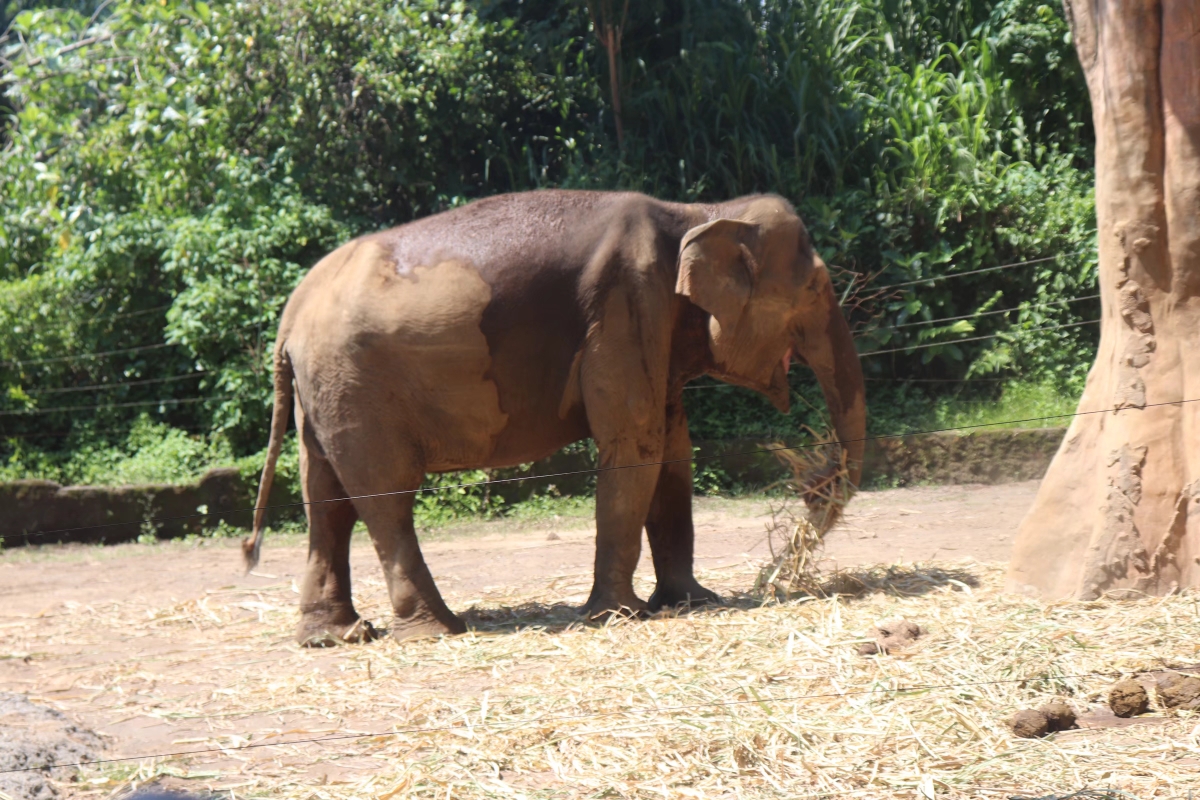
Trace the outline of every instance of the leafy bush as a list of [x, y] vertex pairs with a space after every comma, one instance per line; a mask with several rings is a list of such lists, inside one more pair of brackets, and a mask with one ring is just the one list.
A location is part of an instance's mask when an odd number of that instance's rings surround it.
[[[269, 405], [269, 352], [279, 311], [291, 288], [318, 257], [352, 235], [443, 208], [465, 197], [530, 184], [552, 165], [531, 150], [543, 126], [553, 133], [572, 105], [556, 91], [561, 80], [539, 76], [520, 58], [521, 39], [511, 21], [481, 21], [464, 3], [359, 1], [355, 4], [266, 0], [235, 4], [171, 1], [154, 4], [112, 2], [97, 18], [69, 9], [22, 11], [12, 25], [22, 44], [6, 46], [8, 97], [18, 111], [10, 145], [0, 152], [0, 326], [0, 356], [9, 409], [5, 433], [34, 437], [74, 425], [79, 415], [51, 411], [65, 404], [40, 399], [41, 387], [105, 386], [83, 396], [97, 406], [98, 430], [136, 415], [120, 404], [167, 399], [164, 420], [227, 432], [240, 451], [261, 446]], [[97, 359], [76, 354], [130, 350]]]
[[[265, 441], [270, 407], [269, 355], [280, 310], [291, 288], [316, 259], [345, 239], [494, 193], [548, 186], [639, 189], [667, 199], [709, 201], [762, 190], [782, 193], [797, 205], [844, 290], [870, 299], [852, 312], [861, 343], [868, 372], [875, 431], [939, 418], [932, 408], [999, 402], [1013, 380], [1068, 398], [1078, 393], [1096, 341], [1095, 275], [1090, 122], [1086, 92], [1059, 7], [1034, 0], [648, 0], [630, 5], [619, 65], [625, 141], [617, 147], [606, 56], [592, 34], [586, 4], [541, 0], [284, 0], [36, 3], [19, 0], [4, 7], [13, 24], [0, 43], [0, 68], [9, 115], [0, 143], [0, 422], [10, 474], [52, 474], [107, 481], [126, 475], [183, 476], [203, 458], [251, 467]], [[688, 392], [695, 439], [795, 435], [819, 416], [819, 390], [799, 374], [792, 385], [806, 401], [782, 418], [763, 400], [731, 387]], [[1022, 267], [927, 282], [939, 276], [1034, 260]], [[467, 493], [455, 500], [469, 514], [485, 499]], [[847, 283], [853, 272], [874, 279], [866, 288]]]
[[111, 485], [192, 482], [212, 467], [232, 464], [234, 460], [227, 442], [218, 437], [209, 439], [190, 436], [186, 432], [152, 420], [144, 415], [136, 420], [124, 440], [115, 444], [108, 444], [83, 433], [68, 449], [56, 451], [26, 451], [19, 447], [14, 448], [5, 465], [0, 468], [0, 481], [34, 478], [55, 481], [65, 485]]

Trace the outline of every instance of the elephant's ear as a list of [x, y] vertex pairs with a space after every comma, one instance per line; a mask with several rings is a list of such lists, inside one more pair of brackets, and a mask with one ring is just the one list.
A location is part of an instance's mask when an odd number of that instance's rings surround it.
[[691, 229], [684, 235], [680, 245], [676, 293], [688, 297], [690, 301], [712, 315], [723, 329], [732, 330], [751, 296], [754, 269], [753, 258], [746, 244], [756, 233], [756, 226], [745, 222], [729, 219], [719, 219]]

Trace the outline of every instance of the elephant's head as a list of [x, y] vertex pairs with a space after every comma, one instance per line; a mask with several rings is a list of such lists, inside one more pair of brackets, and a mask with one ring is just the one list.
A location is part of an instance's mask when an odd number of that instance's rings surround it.
[[733, 214], [690, 229], [681, 240], [676, 291], [710, 314], [708, 334], [716, 378], [764, 393], [782, 413], [791, 407], [787, 373], [791, 358], [812, 368], [821, 386], [837, 437], [844, 445], [850, 481], [856, 487], [860, 481], [866, 422], [864, 381], [853, 340], [823, 261], [814, 250], [805, 227], [790, 205], [780, 198], [768, 196], [752, 199]]

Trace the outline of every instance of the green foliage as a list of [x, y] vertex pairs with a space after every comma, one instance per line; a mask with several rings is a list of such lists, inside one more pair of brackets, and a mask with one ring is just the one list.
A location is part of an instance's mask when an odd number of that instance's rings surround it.
[[[470, 196], [536, 185], [571, 152], [565, 144], [551, 154], [538, 140], [560, 137], [573, 108], [568, 77], [536, 74], [522, 56], [523, 40], [511, 20], [482, 21], [464, 4], [431, 0], [285, 3], [268, 0], [235, 4], [170, 1], [151, 4], [114, 1], [96, 18], [71, 9], [24, 10], [12, 22], [19, 44], [4, 44], [9, 100], [18, 111], [10, 145], [0, 152], [0, 326], [0, 379], [7, 391], [5, 435], [33, 436], [70, 431], [81, 415], [43, 412], [71, 405], [99, 405], [97, 429], [127, 424], [134, 412], [113, 405], [166, 399], [162, 419], [228, 433], [238, 451], [261, 447], [269, 408], [269, 359], [278, 313], [291, 288], [318, 257], [353, 235], [438, 210]], [[70, 404], [37, 395], [41, 388], [102, 385], [106, 388], [74, 396]], [[136, 352], [91, 359], [73, 355], [136, 348]], [[169, 377], [170, 383], [124, 385]]]
[[122, 441], [110, 444], [81, 430], [66, 449], [54, 451], [31, 450], [15, 446], [0, 470], [0, 481], [34, 478], [54, 481], [66, 485], [111, 485], [192, 482], [212, 467], [230, 464], [234, 460], [227, 442], [220, 437], [196, 437], [162, 423], [157, 423], [144, 415], [137, 418]]
[[[796, 203], [843, 289], [852, 271], [872, 277], [876, 287], [1052, 256], [1034, 265], [888, 290], [852, 312], [862, 351], [899, 350], [864, 358], [876, 431], [930, 424], [1025, 391], [1003, 387], [1015, 381], [1062, 398], [1078, 395], [1096, 340], [1095, 319], [1095, 258], [1090, 116], [1084, 84], [1059, 6], [1034, 0], [653, 0], [630, 4], [620, 62], [625, 144], [616, 145], [606, 56], [593, 37], [585, 4], [537, 0], [284, 0], [44, 3], [14, 0], [3, 7], [12, 29], [0, 39], [0, 117], [0, 304], [0, 433], [9, 475], [47, 475], [70, 480], [179, 479], [220, 462], [257, 470], [270, 416], [270, 354], [281, 307], [292, 287], [319, 257], [348, 238], [494, 193], [552, 186], [637, 189], [668, 199], [706, 202], [758, 191], [776, 191]], [[694, 439], [794, 436], [819, 419], [820, 391], [799, 373], [792, 386], [805, 401], [782, 417], [761, 398], [730, 386], [687, 393]], [[499, 511], [497, 500], [473, 489], [417, 502], [429, 521]], [[294, 489], [297, 471], [292, 443], [280, 477]], [[721, 491], [721, 475], [701, 470], [698, 487]]]
[[432, 474], [428, 476], [416, 496], [414, 513], [420, 525], [432, 526], [460, 519], [494, 515], [503, 504], [491, 496], [487, 482], [489, 475], [480, 469], [453, 473]]

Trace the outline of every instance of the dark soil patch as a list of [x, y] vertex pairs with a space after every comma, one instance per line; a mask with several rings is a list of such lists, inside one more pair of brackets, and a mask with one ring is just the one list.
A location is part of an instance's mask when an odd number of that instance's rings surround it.
[[77, 725], [59, 711], [35, 704], [23, 695], [0, 691], [0, 790], [16, 800], [53, 800], [60, 795], [53, 781], [69, 780], [74, 771], [68, 768], [50, 769], [55, 764], [70, 764], [93, 759], [102, 746], [101, 739], [93, 732]]

